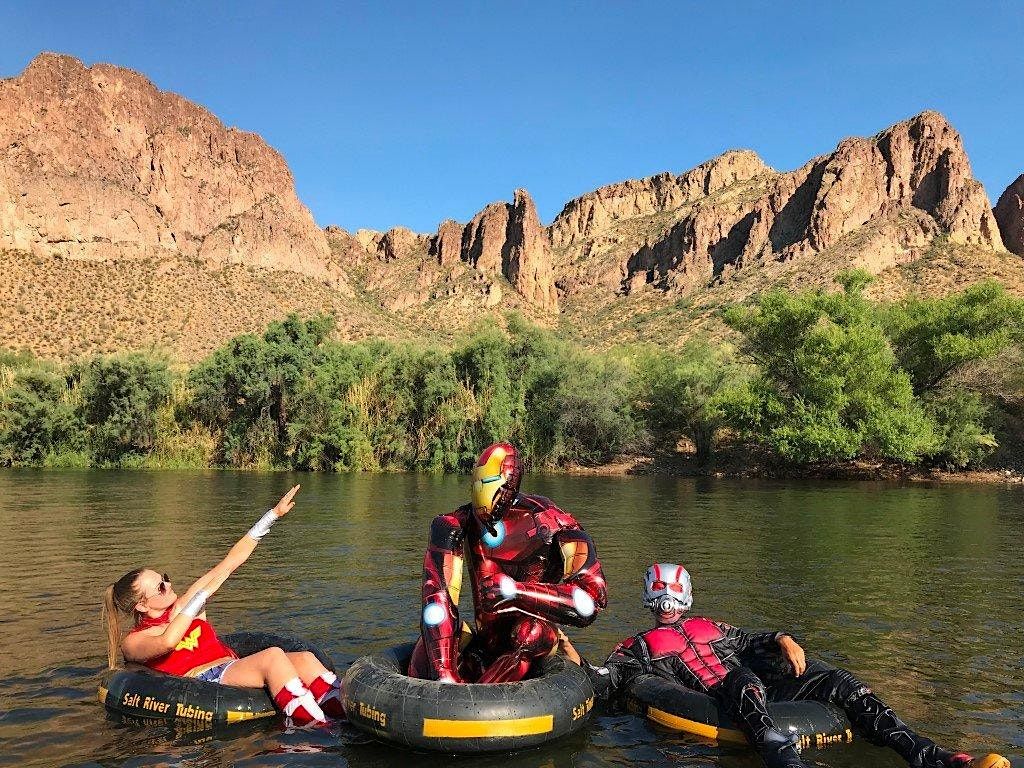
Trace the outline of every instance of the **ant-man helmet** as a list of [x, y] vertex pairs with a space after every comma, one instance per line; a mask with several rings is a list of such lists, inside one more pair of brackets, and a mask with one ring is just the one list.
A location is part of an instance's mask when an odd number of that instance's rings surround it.
[[491, 445], [482, 452], [475, 465], [472, 478], [472, 504], [474, 512], [484, 526], [490, 529], [507, 514], [518, 494], [522, 473], [522, 468], [516, 449], [510, 443], [500, 442]]
[[692, 589], [690, 576], [683, 566], [675, 564], [663, 563], [657, 563], [648, 568], [645, 575], [644, 596], [644, 606], [652, 610], [664, 609], [669, 606], [662, 604], [672, 600], [677, 604], [678, 610], [687, 611], [692, 607]]

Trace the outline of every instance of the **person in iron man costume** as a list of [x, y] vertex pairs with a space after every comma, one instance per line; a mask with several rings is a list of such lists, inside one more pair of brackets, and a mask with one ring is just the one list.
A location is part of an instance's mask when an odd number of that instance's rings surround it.
[[[534, 662], [551, 653], [559, 643], [559, 624], [587, 627], [607, 604], [606, 585], [593, 541], [572, 516], [544, 497], [519, 493], [522, 467], [516, 448], [501, 441], [488, 447], [479, 457], [473, 471], [472, 502], [432, 520], [422, 583], [421, 637], [410, 660], [410, 676], [453, 683], [472, 682], [487, 683], [510, 682], [525, 678]], [[468, 566], [474, 604], [476, 628], [467, 646], [459, 652], [463, 633], [458, 608], [464, 562]]]
[[848, 671], [814, 660], [807, 660], [801, 646], [786, 632], [748, 632], [709, 618], [687, 615], [693, 603], [690, 576], [682, 565], [661, 563], [651, 566], [645, 574], [644, 605], [654, 613], [656, 626], [618, 643], [603, 667], [592, 667], [572, 651], [568, 655], [588, 669], [598, 694], [605, 698], [621, 690], [637, 675], [654, 674], [715, 698], [742, 726], [767, 768], [803, 768], [796, 739], [780, 731], [767, 708], [767, 702], [809, 700], [835, 704], [844, 710], [853, 725], [875, 744], [890, 747], [915, 768], [1010, 768], [1010, 762], [995, 753], [976, 759], [967, 754], [947, 752], [913, 730], [864, 684]]

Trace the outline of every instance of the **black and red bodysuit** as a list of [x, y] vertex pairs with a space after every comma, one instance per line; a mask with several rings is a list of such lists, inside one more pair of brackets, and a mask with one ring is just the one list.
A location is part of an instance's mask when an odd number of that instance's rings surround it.
[[746, 632], [730, 625], [700, 617], [689, 617], [671, 625], [661, 625], [624, 640], [611, 653], [604, 668], [589, 667], [597, 692], [606, 698], [623, 689], [638, 675], [653, 674], [714, 697], [740, 724], [769, 767], [802, 766], [791, 739], [777, 728], [766, 705], [775, 701], [812, 700], [834, 704], [845, 710], [851, 722], [874, 743], [891, 747], [916, 768], [942, 768], [965, 765], [964, 757], [939, 748], [934, 742], [916, 733], [849, 671], [809, 659], [804, 673], [797, 677], [779, 651], [778, 642], [785, 632]]
[[615, 648], [606, 662], [613, 685], [617, 687], [638, 674], [649, 673], [680, 682], [692, 689], [708, 692], [720, 685], [731, 671], [744, 665], [741, 655], [771, 651], [778, 648], [778, 639], [786, 633], [780, 632], [749, 633], [727, 624], [700, 617], [689, 617], [672, 626], [660, 626], [626, 639]]
[[[506, 515], [494, 524], [493, 533], [483, 527], [468, 504], [433, 520], [425, 558], [422, 593], [421, 636], [410, 663], [410, 676], [455, 682], [504, 682], [523, 679], [533, 662], [551, 652], [557, 644], [557, 624], [586, 627], [607, 604], [606, 585], [593, 541], [571, 515], [543, 496], [518, 494]], [[475, 632], [469, 645], [460, 653], [462, 630], [458, 607], [464, 561], [468, 567], [475, 611]]]

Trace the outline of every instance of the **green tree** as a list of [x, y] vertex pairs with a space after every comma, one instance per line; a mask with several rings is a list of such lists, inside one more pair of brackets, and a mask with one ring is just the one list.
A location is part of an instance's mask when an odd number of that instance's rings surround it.
[[630, 400], [628, 371], [621, 361], [588, 353], [514, 314], [505, 317], [506, 330], [488, 322], [452, 353], [458, 378], [471, 395], [477, 417], [470, 427], [471, 435], [462, 465], [468, 467], [475, 456], [486, 445], [497, 440], [509, 440], [518, 445], [530, 465], [597, 464], [636, 446], [637, 430]]
[[289, 427], [292, 405], [300, 390], [308, 384], [308, 375], [317, 366], [317, 358], [335, 324], [330, 316], [317, 316], [305, 321], [293, 313], [283, 321], [271, 323], [261, 337], [249, 334], [237, 337], [218, 349], [191, 371], [188, 382], [193, 394], [192, 417], [221, 433], [220, 453], [222, 461], [234, 466], [272, 465], [287, 463], [294, 449], [291, 439], [294, 433]]
[[750, 435], [768, 445], [787, 461], [804, 462], [874, 456], [910, 462], [928, 452], [936, 442], [931, 423], [914, 395], [909, 375], [900, 368], [872, 305], [862, 294], [866, 276], [858, 272], [840, 276], [845, 290], [840, 293], [813, 291], [792, 295], [778, 290], [764, 294], [753, 309], [735, 308], [726, 314], [727, 322], [742, 334], [741, 349], [759, 368], [746, 402], [738, 411], [741, 421]]
[[910, 374], [916, 395], [924, 395], [936, 391], [971, 364], [997, 355], [1019, 336], [1024, 322], [1024, 302], [1008, 295], [1002, 285], [991, 280], [972, 286], [961, 292], [941, 298], [924, 298], [912, 297], [889, 306], [882, 313], [882, 320], [900, 365]]
[[533, 444], [547, 444], [551, 447], [538, 457], [547, 465], [577, 464], [596, 467], [636, 448], [640, 435], [632, 404], [629, 371], [619, 359], [584, 355], [576, 353], [563, 360], [556, 379], [536, 379], [534, 385], [544, 382], [544, 386], [536, 386], [530, 399], [536, 406], [528, 411], [530, 428], [524, 431], [536, 433]]
[[932, 298], [912, 297], [884, 308], [881, 317], [898, 359], [911, 378], [915, 391], [935, 425], [937, 441], [929, 456], [933, 462], [952, 468], [960, 468], [979, 463], [997, 447], [988, 402], [976, 389], [989, 390], [988, 382], [978, 379], [977, 373], [985, 362], [1001, 354], [1019, 337], [1024, 321], [1024, 302], [1008, 295], [1000, 284], [988, 280], [946, 297]]
[[357, 400], [352, 397], [353, 389], [365, 380], [373, 360], [371, 349], [363, 345], [346, 345], [336, 344], [324, 349], [318, 365], [310, 371], [305, 383], [299, 388], [293, 401], [289, 433], [290, 443], [294, 445], [293, 464], [296, 469], [319, 471], [337, 471], [378, 469], [366, 420]]
[[11, 384], [0, 397], [0, 463], [7, 465], [34, 465], [42, 463], [48, 456], [63, 450], [78, 450], [82, 437], [82, 425], [69, 401], [66, 379], [54, 371], [36, 368], [29, 368], [16, 373]]
[[694, 443], [697, 463], [703, 466], [710, 462], [716, 437], [727, 422], [731, 405], [741, 399], [749, 379], [749, 372], [735, 360], [731, 349], [724, 346], [714, 346], [701, 338], [686, 343], [679, 351], [647, 350], [637, 359], [634, 384], [641, 414], [650, 430], [672, 445], [683, 435]]
[[999, 446], [990, 427], [990, 407], [980, 393], [971, 390], [947, 387], [929, 396], [925, 403], [926, 410], [936, 425], [937, 442], [929, 456], [932, 462], [950, 469], [961, 469], [981, 463]]
[[81, 409], [83, 421], [87, 425], [89, 447], [95, 459], [101, 463], [119, 463], [132, 454], [148, 454], [156, 442], [156, 411], [171, 394], [172, 378], [166, 362], [135, 353], [110, 357], [96, 357], [73, 372], [81, 381]]

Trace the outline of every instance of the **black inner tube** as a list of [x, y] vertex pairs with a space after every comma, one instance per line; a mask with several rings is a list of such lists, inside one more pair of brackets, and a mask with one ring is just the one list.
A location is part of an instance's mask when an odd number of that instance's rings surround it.
[[[192, 678], [166, 674], [133, 663], [103, 673], [99, 688], [99, 699], [109, 711], [143, 722], [159, 722], [171, 720], [193, 721], [199, 728], [274, 716], [277, 710], [265, 689], [245, 688], [206, 682]], [[242, 632], [223, 636], [224, 641], [240, 658], [273, 647], [279, 647], [287, 652], [310, 651], [329, 669], [334, 669], [331, 659], [320, 649], [304, 641], [263, 632]]]
[[[641, 675], [630, 684], [626, 696], [627, 706], [631, 711], [669, 728], [719, 741], [738, 743], [748, 743], [746, 737], [739, 727], [719, 706], [716, 700], [706, 694], [690, 690], [679, 684], [654, 675]], [[851, 727], [845, 714], [837, 706], [811, 701], [771, 702], [768, 708], [780, 729], [798, 736], [802, 748], [820, 748], [849, 743], [854, 739]]]
[[405, 672], [414, 645], [408, 644], [358, 659], [347, 671], [343, 687], [346, 710], [352, 725], [381, 739], [408, 746], [454, 753], [466, 753], [510, 750], [539, 745], [577, 731], [588, 722], [594, 705], [594, 691], [589, 679], [581, 668], [561, 656], [552, 656], [544, 660], [536, 677], [518, 682], [488, 685], [474, 684], [450, 684], [407, 677]]

